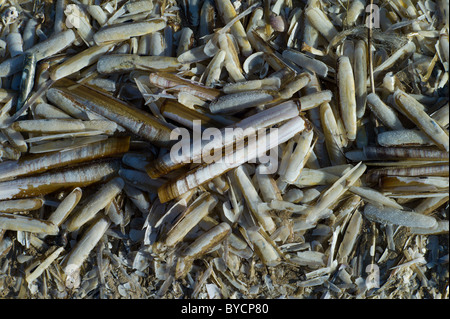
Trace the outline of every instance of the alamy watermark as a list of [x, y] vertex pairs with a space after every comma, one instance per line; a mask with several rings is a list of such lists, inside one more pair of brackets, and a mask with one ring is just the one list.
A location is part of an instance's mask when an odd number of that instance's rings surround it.
[[367, 6], [366, 7], [365, 11], [367, 14], [365, 24], [367, 28], [380, 28], [380, 10], [377, 4], [371, 4]]
[[367, 290], [369, 290], [373, 288], [379, 288], [380, 286], [380, 271], [378, 265], [374, 264], [371, 264], [367, 265], [365, 270], [368, 275], [366, 278], [365, 283]]
[[278, 168], [278, 128], [262, 129], [256, 130], [252, 128], [228, 127], [223, 129], [211, 128], [202, 129], [201, 120], [193, 120], [192, 136], [188, 129], [179, 127], [171, 131], [170, 140], [180, 140], [173, 145], [170, 151], [170, 157], [173, 162], [182, 163], [196, 163], [201, 164], [224, 163], [231, 167], [236, 164], [248, 162], [249, 163], [260, 163], [265, 165], [262, 173], [268, 174], [272, 174], [276, 172]]

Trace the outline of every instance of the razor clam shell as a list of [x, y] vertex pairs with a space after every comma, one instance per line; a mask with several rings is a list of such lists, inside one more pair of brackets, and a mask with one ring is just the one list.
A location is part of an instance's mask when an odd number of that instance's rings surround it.
[[[53, 55], [63, 50], [73, 43], [75, 39], [75, 33], [70, 29], [54, 35], [46, 40], [35, 45], [23, 53], [34, 53], [37, 62]], [[21, 70], [21, 68], [25, 57], [24, 54], [19, 56], [6, 60], [0, 64], [0, 76], [3, 77], [11, 75]]]
[[77, 270], [79, 269], [84, 261], [88, 256], [91, 251], [97, 244], [110, 225], [110, 221], [106, 218], [102, 218], [97, 221], [91, 227], [84, 235], [81, 240], [77, 242], [75, 246], [69, 253], [64, 261], [63, 269], [69, 280], [73, 279], [70, 275], [75, 275]]
[[52, 70], [50, 74], [50, 78], [55, 81], [59, 79], [63, 78], [76, 72], [96, 62], [100, 57], [108, 52], [112, 47], [113, 49], [114, 44], [107, 44], [109, 45], [94, 46], [89, 48], [65, 61]]
[[0, 201], [0, 212], [7, 213], [19, 212], [24, 211], [30, 211], [38, 209], [42, 207], [44, 203], [44, 200], [40, 198], [30, 198], [26, 199], [10, 200], [4, 201]]
[[428, 228], [424, 227], [411, 227], [410, 229], [410, 233], [418, 235], [430, 235], [444, 233], [448, 233], [449, 231], [449, 221], [438, 221], [436, 226]]
[[304, 111], [309, 110], [318, 106], [324, 103], [328, 103], [332, 100], [333, 94], [328, 90], [324, 90], [326, 91], [322, 91], [306, 95], [299, 98], [299, 102], [301, 106], [301, 110]]
[[164, 29], [166, 26], [166, 21], [163, 19], [154, 19], [149, 21], [141, 22], [132, 22], [113, 25], [108, 26], [104, 27], [98, 31], [94, 34], [93, 39], [97, 45], [113, 41], [119, 41], [126, 40], [132, 37], [141, 36]]
[[117, 194], [121, 191], [124, 186], [124, 181], [120, 177], [116, 177], [107, 183], [101, 186], [101, 187], [92, 197], [88, 202], [84, 204], [82, 209], [68, 222], [67, 226], [67, 230], [71, 232], [78, 229], [90, 220], [94, 218], [97, 213], [108, 205]]
[[65, 220], [75, 207], [81, 199], [82, 193], [81, 188], [77, 187], [70, 193], [61, 202], [56, 209], [49, 217], [47, 220], [53, 223], [59, 227]]
[[411, 41], [399, 49], [391, 56], [373, 70], [373, 77], [376, 79], [382, 72], [387, 71], [388, 71], [401, 61], [413, 53], [416, 49], [415, 43]]
[[339, 247], [338, 254], [338, 258], [340, 258], [341, 262], [346, 260], [353, 248], [356, 242], [358, 235], [360, 235], [361, 227], [362, 229], [363, 219], [361, 214], [357, 209], [351, 218], [346, 230], [342, 241]]
[[238, 166], [234, 172], [235, 178], [239, 187], [240, 188], [246, 202], [247, 206], [264, 229], [266, 232], [271, 233], [275, 230], [275, 223], [266, 207], [265, 209], [263, 203], [252, 184], [249, 176], [242, 166]]
[[209, 106], [210, 111], [215, 114], [232, 114], [247, 108], [265, 104], [274, 100], [274, 95], [272, 92], [263, 90], [255, 90], [249, 91], [225, 95], [210, 103]]
[[293, 62], [299, 66], [305, 69], [315, 73], [321, 77], [327, 77], [328, 71], [328, 66], [324, 63], [318, 60], [312, 58], [312, 57], [292, 49], [287, 50], [283, 51], [282, 56], [287, 59]]
[[366, 110], [367, 90], [367, 84], [366, 86], [367, 78], [367, 45], [363, 40], [359, 40], [355, 46], [355, 53], [353, 65], [353, 71], [355, 75], [355, 83], [356, 105], [356, 117], [359, 119], [363, 117]]
[[350, 186], [349, 191], [363, 198], [369, 202], [375, 205], [380, 205], [394, 208], [399, 209], [404, 208], [392, 199], [387, 197], [380, 193], [370, 188], [366, 187]]
[[259, 231], [252, 229], [248, 229], [247, 232], [250, 240], [254, 246], [254, 248], [260, 257], [263, 262], [267, 265], [272, 266], [277, 266], [280, 262], [280, 256], [276, 249], [261, 235]]
[[170, 133], [171, 131], [167, 125], [158, 119], [130, 105], [112, 97], [103, 94], [90, 88], [82, 86], [72, 90], [68, 90], [64, 88], [53, 88], [48, 90], [53, 92], [52, 94], [58, 95], [68, 100], [77, 104], [83, 109], [87, 109], [107, 118], [109, 120], [116, 122], [121, 126], [140, 136], [141, 136], [158, 145], [163, 146], [167, 146], [174, 143], [170, 139]]
[[339, 101], [341, 112], [342, 119], [347, 133], [347, 137], [350, 141], [355, 140], [356, 136], [357, 125], [356, 108], [356, 98], [355, 85], [352, 67], [351, 63], [348, 57], [344, 56], [341, 56], [338, 61], [338, 70], [337, 74], [338, 78], [339, 96]]
[[357, 162], [357, 161], [376, 160], [397, 160], [404, 159], [413, 160], [411, 159], [426, 161], [437, 161], [441, 160], [444, 161], [448, 160], [448, 152], [433, 149], [425, 148], [413, 148], [391, 147], [378, 147], [366, 146], [361, 150], [357, 150], [346, 152], [345, 155], [349, 160]]
[[425, 108], [413, 98], [400, 90], [396, 90], [394, 94], [394, 99], [397, 107], [429, 137], [433, 140], [438, 147], [448, 152], [450, 147], [449, 144], [449, 137], [441, 127], [423, 110]]
[[[277, 134], [277, 142], [269, 133], [268, 135], [269, 145], [263, 150], [257, 150], [256, 141], [252, 141], [241, 151], [226, 156], [237, 156], [237, 158], [229, 163], [227, 163], [227, 160], [210, 164], [203, 167], [200, 167], [189, 172], [184, 176], [176, 181], [168, 182], [158, 189], [158, 196], [161, 202], [165, 202], [178, 196], [183, 193], [204, 183], [248, 161], [252, 160], [281, 143], [282, 143], [293, 137], [297, 133], [305, 128], [305, 121], [299, 117], [295, 117], [280, 127], [281, 134]], [[244, 157], [246, 153], [248, 157]]]
[[338, 165], [346, 163], [346, 161], [343, 150], [344, 145], [342, 143], [341, 134], [337, 123], [331, 107], [329, 103], [323, 103], [320, 107], [320, 120], [322, 125], [322, 129], [324, 134], [325, 144], [331, 164]]
[[[97, 132], [94, 136], [81, 137], [61, 140], [45, 142], [41, 143], [37, 143], [29, 147], [29, 153], [32, 154], [47, 153], [49, 152], [67, 150], [80, 147], [84, 145], [94, 143], [100, 141], [106, 140], [108, 137], [105, 135], [98, 135], [104, 132]], [[73, 134], [63, 134], [66, 136], [73, 136]]]
[[435, 226], [437, 222], [434, 217], [424, 215], [413, 212], [407, 211], [391, 208], [380, 208], [375, 206], [371, 204], [367, 204], [364, 209], [363, 214], [366, 218], [372, 221], [385, 224], [392, 224], [402, 226], [411, 227], [415, 227], [430, 228]]
[[85, 130], [85, 127], [82, 121], [78, 120], [68, 119], [45, 119], [43, 120], [29, 120], [17, 121], [13, 123], [11, 127], [15, 130], [19, 132], [49, 133], [71, 132], [75, 132]]
[[307, 159], [308, 159], [313, 139], [313, 131], [303, 131], [298, 137], [297, 141], [297, 145], [294, 151], [291, 155], [284, 174], [281, 177], [282, 180], [289, 183], [294, 183], [299, 177]]
[[306, 217], [306, 222], [315, 222], [320, 218], [322, 213], [328, 209], [345, 191], [357, 181], [366, 170], [366, 165], [361, 163], [358, 164], [349, 171], [341, 176], [333, 185], [324, 192], [321, 195], [317, 201], [315, 206], [310, 207], [305, 211]]
[[428, 166], [400, 167], [389, 167], [378, 169], [373, 169], [368, 171], [366, 178], [366, 183], [378, 183], [381, 177], [388, 176], [407, 176], [411, 177], [416, 176], [449, 176], [449, 165], [430, 165]]
[[63, 151], [49, 155], [44, 155], [27, 160], [26, 158], [19, 161], [11, 161], [0, 163], [0, 181], [2, 181], [29, 174], [33, 174], [42, 172], [52, 168], [56, 168], [77, 163], [86, 162], [94, 159], [112, 156], [127, 152], [129, 148], [129, 137], [122, 138], [112, 138], [95, 143], [89, 144], [83, 147], [71, 150]]
[[224, 93], [229, 94], [259, 89], [279, 89], [281, 85], [281, 81], [277, 78], [267, 78], [260, 80], [253, 80], [242, 82], [232, 83], [226, 84], [223, 88]]
[[393, 130], [400, 130], [404, 129], [403, 125], [398, 118], [395, 112], [388, 106], [374, 93], [370, 93], [367, 97], [367, 101], [371, 110], [385, 125]]
[[154, 72], [149, 75], [150, 83], [163, 89], [176, 89], [182, 92], [186, 92], [196, 96], [202, 99], [209, 100], [214, 100], [220, 95], [220, 91], [215, 89], [209, 88], [205, 86], [202, 86], [196, 83], [193, 83], [185, 79], [180, 78], [175, 75], [165, 72]]
[[40, 103], [35, 107], [34, 111], [37, 118], [50, 119], [68, 119], [72, 118], [71, 116], [58, 108], [50, 104], [46, 103]]
[[153, 56], [141, 56], [133, 54], [114, 54], [100, 57], [97, 63], [97, 71], [101, 74], [108, 74], [122, 72], [129, 72], [134, 70], [155, 71], [175, 71], [183, 65], [175, 57]]
[[[247, 35], [241, 22], [238, 21], [231, 26], [230, 30], [239, 45], [241, 52], [244, 56], [249, 56], [252, 52], [252, 48], [247, 38]], [[236, 12], [230, 0], [216, 1], [215, 2], [221, 19], [226, 23], [228, 23], [236, 17]]]
[[25, 216], [7, 213], [0, 213], [0, 229], [19, 231], [23, 231], [35, 233], [43, 233], [51, 235], [56, 235], [59, 231], [57, 226], [51, 222], [46, 221]]
[[108, 161], [101, 163], [87, 164], [63, 171], [59, 172], [51, 171], [34, 176], [18, 178], [14, 180], [0, 182], [0, 200], [24, 198], [48, 194], [61, 189], [82, 186], [86, 186], [106, 179], [112, 175], [117, 174], [120, 163], [117, 161]]
[[183, 239], [184, 236], [203, 218], [214, 208], [218, 201], [215, 197], [207, 193], [205, 193], [195, 200], [187, 210], [182, 217], [169, 231], [165, 240], [165, 244], [169, 246], [174, 246], [178, 242]]
[[377, 143], [384, 147], [413, 146], [422, 146], [422, 145], [426, 146], [433, 145], [432, 140], [426, 135], [422, 132], [417, 130], [396, 130], [392, 131], [381, 132], [377, 137]]
[[338, 32], [334, 26], [323, 12], [319, 7], [313, 7], [311, 3], [305, 10], [305, 14], [310, 24], [330, 42], [336, 36]]
[[[234, 124], [231, 128], [237, 129], [233, 135], [229, 134], [225, 134], [224, 130], [221, 131], [222, 137], [221, 139], [216, 139], [206, 144], [212, 149], [220, 149], [224, 147], [226, 148], [232, 146], [235, 138], [236, 141], [242, 140], [248, 132], [252, 133], [257, 130], [269, 127], [273, 125], [290, 119], [298, 115], [299, 112], [297, 104], [291, 101], [288, 101], [248, 117]], [[196, 162], [203, 153], [203, 147], [194, 148], [189, 152], [188, 157], [181, 156], [175, 160], [173, 160], [169, 153], [155, 160], [146, 167], [147, 172], [151, 178], [156, 178], [182, 165], [187, 162]]]

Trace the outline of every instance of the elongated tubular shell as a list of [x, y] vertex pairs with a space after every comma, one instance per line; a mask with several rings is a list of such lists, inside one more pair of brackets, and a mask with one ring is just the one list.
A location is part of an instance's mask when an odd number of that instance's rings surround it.
[[204, 193], [199, 197], [192, 203], [184, 214], [169, 231], [166, 238], [165, 243], [169, 246], [173, 246], [183, 239], [186, 234], [194, 227], [199, 223], [201, 219], [208, 215], [218, 202], [217, 198], [213, 196], [208, 193]]
[[82, 190], [77, 187], [72, 192], [67, 195], [64, 199], [58, 206], [56, 210], [49, 216], [48, 221], [53, 222], [55, 225], [60, 226], [75, 207], [81, 199], [82, 194]]
[[[24, 272], [26, 272], [26, 276], [25, 278], [28, 283], [31, 283], [34, 279], [38, 278], [59, 255], [64, 251], [64, 247], [61, 247], [57, 248], [55, 247], [56, 249], [44, 260], [40, 260], [36, 261], [36, 265], [33, 263], [29, 269], [33, 269], [32, 272], [27, 272], [27, 270]], [[52, 248], [48, 250], [51, 251]]]
[[30, 175], [43, 172], [47, 170], [90, 161], [97, 159], [119, 155], [126, 153], [129, 149], [130, 137], [121, 137], [117, 138], [112, 138], [77, 148], [53, 153], [28, 159], [22, 159], [18, 161], [7, 161], [0, 164], [0, 181], [8, 180], [17, 177], [25, 175]]
[[338, 77], [339, 97], [341, 114], [347, 134], [347, 138], [352, 141], [356, 138], [357, 127], [356, 104], [355, 85], [352, 67], [349, 58], [345, 56], [341, 56], [338, 61]]
[[306, 69], [317, 74], [317, 75], [322, 77], [326, 77], [328, 73], [328, 68], [326, 64], [307, 55], [298, 51], [292, 49], [288, 49], [282, 52], [282, 56], [288, 60], [293, 62], [301, 67]]
[[109, 178], [118, 172], [120, 165], [120, 160], [114, 160], [112, 161], [106, 161], [93, 164], [82, 165], [62, 171], [54, 172], [50, 172], [33, 176], [20, 178], [9, 181], [0, 182], [0, 200], [31, 197], [45, 195], [60, 189], [79, 187], [86, 186]]
[[352, 250], [357, 238], [361, 228], [363, 222], [361, 213], [357, 209], [351, 219], [347, 228], [341, 244], [338, 251], [339, 260], [345, 260]]
[[[305, 121], [299, 117], [295, 117], [281, 126], [278, 131], [269, 133], [266, 139], [270, 141], [262, 148], [257, 146], [258, 143], [255, 139], [248, 143], [244, 148], [226, 156], [237, 157], [237, 158], [228, 162], [227, 158], [211, 164], [198, 167], [174, 181], [169, 181], [158, 189], [158, 196], [161, 202], [163, 203], [175, 198], [189, 190], [209, 181], [215, 177], [219, 176], [236, 167], [246, 162], [254, 159], [276, 146], [287, 141], [299, 132], [303, 131], [307, 126]], [[278, 138], [273, 139], [272, 133]]]
[[80, 267], [84, 261], [88, 256], [90, 252], [97, 244], [110, 225], [108, 218], [104, 217], [95, 222], [91, 227], [76, 244], [74, 248], [70, 252], [64, 262], [64, 267], [63, 265], [64, 272], [68, 275], [72, 272], [76, 271]]
[[286, 168], [286, 172], [280, 176], [282, 180], [286, 182], [291, 184], [295, 182], [300, 175], [301, 171], [302, 170], [311, 150], [311, 145], [313, 141], [313, 131], [305, 131], [300, 134], [296, 140], [297, 144], [295, 150], [291, 155]]
[[384, 71], [388, 71], [389, 70], [397, 64], [401, 62], [398, 61], [402, 61], [414, 52], [415, 52], [416, 48], [416, 47], [413, 41], [409, 42], [398, 50], [387, 59], [381, 64], [374, 69], [373, 74], [374, 79], [376, 80], [379, 75]]
[[364, 209], [363, 216], [370, 220], [381, 223], [388, 224], [393, 224], [402, 226], [413, 227], [424, 227], [429, 228], [434, 226], [437, 222], [434, 217], [424, 215], [413, 212], [404, 211], [393, 208], [387, 207], [380, 208], [375, 206], [371, 204], [367, 204]]
[[68, 59], [53, 69], [50, 74], [51, 79], [55, 81], [62, 78], [74, 73], [80, 70], [85, 67], [94, 63], [103, 55], [107, 53], [115, 44], [106, 44], [108, 45], [95, 46], [91, 47]]
[[24, 231], [36, 233], [45, 233], [51, 235], [56, 235], [59, 230], [57, 226], [51, 222], [43, 220], [33, 218], [26, 216], [21, 215], [4, 213], [0, 213], [0, 229], [20, 231]]
[[449, 165], [431, 165], [429, 166], [401, 167], [397, 167], [374, 169], [368, 171], [366, 175], [366, 181], [375, 183], [378, 182], [381, 177], [390, 176], [449, 176]]
[[183, 254], [184, 259], [178, 261], [176, 272], [176, 278], [184, 277], [190, 269], [193, 261], [199, 258], [217, 245], [225, 239], [231, 232], [231, 227], [227, 223], [223, 222], [222, 223], [214, 227], [201, 235], [183, 251], [182, 256]]
[[252, 91], [242, 92], [224, 95], [209, 104], [209, 108], [211, 113], [215, 114], [230, 113], [235, 113], [244, 109], [252, 107], [269, 103], [275, 99], [275, 92], [271, 91], [259, 90], [254, 90]]
[[93, 218], [101, 209], [105, 208], [122, 189], [124, 186], [124, 181], [120, 177], [116, 177], [107, 183], [102, 185], [100, 188], [87, 203], [85, 203], [83, 207], [70, 221], [67, 226], [67, 230], [70, 232], [76, 230]]
[[397, 176], [387, 176], [385, 177], [381, 177], [379, 181], [379, 186], [381, 190], [389, 192], [435, 192], [448, 191], [449, 187], [449, 182], [448, 177], [433, 176], [427, 177], [419, 177]]
[[354, 69], [355, 82], [356, 102], [357, 106], [356, 111], [358, 120], [364, 116], [366, 106], [367, 90], [366, 81], [367, 83], [367, 46], [363, 40], [359, 40], [355, 45], [354, 58], [354, 64], [353, 71]]
[[175, 71], [183, 65], [175, 57], [155, 56], [141, 56], [134, 54], [113, 54], [101, 57], [98, 61], [97, 66], [97, 71], [102, 74], [106, 74], [122, 72], [130, 72], [134, 70], [142, 70], [146, 71], [150, 70], [155, 71]]
[[348, 9], [345, 21], [343, 22], [345, 23], [349, 26], [355, 25], [356, 22], [360, 15], [363, 15], [364, 10], [366, 6], [366, 1], [364, 0], [355, 0], [353, 1], [352, 1]]
[[209, 88], [195, 83], [191, 83], [189, 80], [178, 77], [176, 75], [164, 72], [155, 72], [151, 73], [149, 77], [150, 83], [160, 88], [166, 89], [171, 88], [176, 86], [180, 92], [186, 92], [206, 100], [214, 100], [220, 95], [220, 91], [215, 89]]
[[333, 24], [328, 18], [326, 14], [318, 7], [310, 5], [309, 4], [305, 11], [305, 15], [307, 16], [308, 20], [314, 27], [316, 29], [330, 42], [338, 33]]
[[[292, 101], [288, 101], [256, 114], [248, 117], [230, 127], [233, 128], [243, 129], [241, 136], [225, 134], [225, 129], [220, 130], [222, 135], [220, 141], [213, 140], [217, 142], [213, 146], [214, 149], [226, 147], [244, 138], [246, 130], [251, 129], [257, 130], [261, 128], [269, 127], [282, 121], [291, 119], [299, 114], [298, 105]], [[179, 157], [173, 158], [169, 153], [161, 157], [156, 159], [146, 166], [146, 170], [150, 177], [155, 178], [162, 176], [173, 170], [183, 166], [200, 158], [202, 155], [203, 148], [194, 148], [193, 151], [190, 150], [188, 157]], [[210, 143], [204, 143], [210, 145]]]
[[166, 26], [166, 21], [163, 19], [154, 19], [149, 21], [139, 22], [122, 23], [104, 27], [94, 34], [94, 42], [98, 45], [112, 41], [117, 41], [126, 40], [132, 37], [140, 36], [161, 30]]
[[255, 218], [268, 233], [273, 233], [276, 227], [275, 223], [272, 218], [271, 214], [265, 209], [261, 209], [260, 206], [263, 203], [252, 183], [250, 177], [243, 167], [244, 166], [238, 166], [234, 171], [235, 178], [237, 183], [243, 194], [246, 203], [248, 208], [252, 213]]
[[27, 199], [23, 199], [4, 201], [0, 201], [0, 212], [4, 213], [8, 213], [28, 211], [34, 210], [38, 209], [42, 207], [44, 203], [44, 200], [40, 198], [31, 198]]
[[393, 199], [385, 196], [381, 193], [371, 188], [367, 187], [350, 186], [349, 191], [363, 198], [368, 202], [370, 203], [370, 202], [388, 207], [394, 207], [392, 208], [402, 209], [402, 206], [400, 205]]
[[87, 110], [92, 111], [108, 119], [117, 123], [137, 135], [142, 137], [159, 146], [164, 147], [168, 147], [174, 143], [170, 139], [171, 129], [164, 123], [160, 120], [154, 117], [148, 113], [138, 109], [111, 96], [98, 91], [92, 88], [82, 85], [70, 90], [68, 88], [74, 82], [63, 79], [55, 84], [56, 87], [49, 90], [49, 93], [59, 95], [76, 102]]
[[309, 222], [316, 222], [320, 218], [320, 214], [339, 199], [349, 187], [355, 183], [359, 179], [366, 169], [366, 165], [360, 162], [350, 170], [344, 174], [330, 187], [326, 191], [322, 193], [320, 197], [316, 202], [314, 206], [310, 206], [307, 210], [306, 221]]
[[[23, 53], [34, 53], [37, 63], [41, 60], [51, 56], [63, 50], [72, 44], [75, 40], [75, 34], [73, 30], [70, 29], [65, 31], [61, 32], [50, 37], [46, 40], [35, 45]], [[25, 54], [23, 54], [12, 58], [8, 59], [0, 63], [0, 77], [5, 77], [13, 74], [21, 70], [25, 58]]]
[[378, 134], [377, 139], [378, 144], [385, 147], [394, 147], [398, 146], [402, 147], [409, 146], [428, 146], [434, 144], [432, 140], [425, 134], [421, 131], [417, 130], [396, 130], [392, 131], [388, 131]]
[[209, 117], [209, 114], [202, 113], [194, 109], [187, 107], [180, 103], [170, 99], [167, 99], [161, 107], [161, 113], [164, 117], [172, 120], [183, 125], [184, 126], [193, 129], [193, 120], [200, 120], [202, 128], [207, 127], [213, 127], [217, 128], [222, 127], [221, 123], [220, 123]]
[[269, 266], [277, 266], [280, 262], [280, 256], [275, 248], [262, 236], [260, 232], [252, 229], [248, 229], [247, 233], [250, 240], [252, 242], [257, 253], [263, 262], [265, 264]]
[[[421, 148], [381, 147], [377, 147], [367, 146], [369, 147], [364, 147], [360, 155], [357, 154], [358, 158], [353, 158], [353, 156], [350, 156], [352, 151], [346, 153], [346, 157], [353, 161], [368, 160], [390, 160], [407, 159], [430, 160], [441, 160], [443, 161], [448, 160], [449, 156], [448, 152], [446, 152], [434, 149]], [[361, 154], [365, 158], [363, 159], [360, 158]]]
[[11, 128], [16, 131], [19, 132], [48, 133], [46, 134], [52, 133], [73, 132], [77, 132], [85, 130], [85, 127], [82, 121], [78, 120], [70, 119], [39, 119], [37, 120], [31, 120], [17, 121], [11, 124]]
[[209, 230], [200, 236], [191, 244], [184, 250], [183, 255], [186, 257], [194, 259], [197, 258], [219, 243], [229, 235], [231, 231], [231, 227], [227, 223], [223, 222]]
[[[249, 56], [252, 52], [252, 48], [249, 42], [244, 28], [241, 22], [237, 21], [238, 22], [234, 23], [230, 30], [236, 39], [241, 49], [242, 54], [245, 56]], [[237, 15], [235, 10], [230, 0], [216, 0], [215, 2], [220, 15], [222, 19], [225, 24], [230, 22]]]
[[394, 99], [397, 106], [402, 112], [424, 132], [429, 138], [433, 140], [438, 147], [448, 152], [450, 147], [449, 144], [449, 137], [437, 122], [434, 120], [424, 111], [424, 107], [416, 100], [412, 97], [405, 93], [400, 90], [396, 90], [394, 94]]

